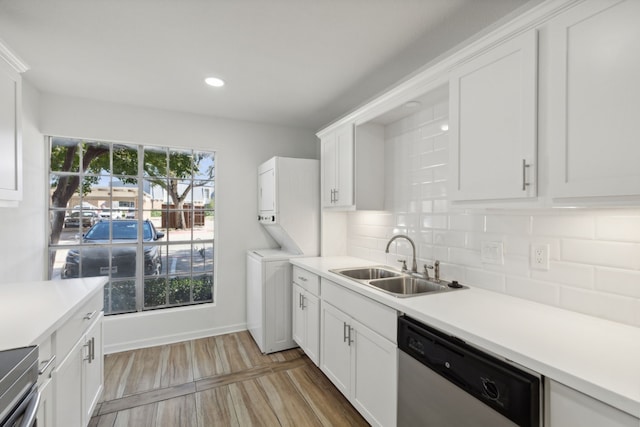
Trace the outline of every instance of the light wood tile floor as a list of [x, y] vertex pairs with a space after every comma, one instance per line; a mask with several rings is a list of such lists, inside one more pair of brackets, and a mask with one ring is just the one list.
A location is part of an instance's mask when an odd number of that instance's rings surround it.
[[104, 364], [105, 385], [102, 400], [98, 405], [89, 427], [134, 427], [287, 426], [368, 426], [366, 422], [315, 365], [298, 348], [268, 355], [261, 353], [247, 331], [237, 333], [107, 355]]

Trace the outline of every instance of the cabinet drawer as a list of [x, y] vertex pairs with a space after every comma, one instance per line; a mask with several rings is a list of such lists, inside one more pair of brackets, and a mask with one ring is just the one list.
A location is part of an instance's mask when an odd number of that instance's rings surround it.
[[393, 309], [364, 296], [351, 291], [333, 282], [322, 278], [322, 292], [323, 300], [328, 302], [337, 308], [348, 314], [353, 318], [394, 343], [397, 343], [397, 312]]
[[103, 304], [103, 292], [97, 292], [94, 296], [81, 307], [73, 313], [71, 317], [58, 329], [56, 341], [56, 353], [59, 357], [64, 358], [74, 345], [92, 324], [102, 310]]
[[319, 297], [320, 293], [320, 278], [315, 274], [303, 269], [293, 265], [293, 281], [304, 289], [313, 294]]

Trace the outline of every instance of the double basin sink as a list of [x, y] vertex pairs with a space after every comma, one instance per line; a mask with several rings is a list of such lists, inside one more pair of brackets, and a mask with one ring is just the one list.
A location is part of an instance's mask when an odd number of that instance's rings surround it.
[[397, 297], [407, 297], [433, 293], [446, 292], [466, 288], [456, 282], [449, 282], [441, 280], [433, 280], [417, 277], [411, 274], [398, 272], [388, 268], [380, 266], [374, 266], [372, 267], [367, 267], [347, 268], [331, 270], [330, 271], [337, 274], [351, 279], [363, 284], [368, 285]]

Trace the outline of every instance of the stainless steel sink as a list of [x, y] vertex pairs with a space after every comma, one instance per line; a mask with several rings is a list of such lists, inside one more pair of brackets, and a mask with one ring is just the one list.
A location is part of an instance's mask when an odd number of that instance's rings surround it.
[[396, 272], [392, 270], [385, 268], [376, 266], [377, 267], [348, 268], [335, 270], [330, 270], [333, 272], [353, 279], [360, 280], [372, 280], [376, 279], [397, 277], [402, 276], [402, 273]]
[[447, 286], [447, 282], [439, 282], [437, 283], [429, 280], [417, 278], [409, 276], [401, 276], [392, 278], [372, 280], [367, 283], [370, 285], [384, 291], [401, 296], [407, 296], [433, 292], [443, 292], [452, 289]]
[[370, 267], [347, 268], [330, 270], [332, 272], [343, 276], [362, 284], [370, 286], [394, 296], [399, 297], [406, 297], [422, 295], [432, 293], [446, 292], [466, 288], [457, 284], [457, 281], [453, 286], [447, 281], [437, 281], [416, 277], [407, 273], [403, 273], [381, 266], [372, 266]]

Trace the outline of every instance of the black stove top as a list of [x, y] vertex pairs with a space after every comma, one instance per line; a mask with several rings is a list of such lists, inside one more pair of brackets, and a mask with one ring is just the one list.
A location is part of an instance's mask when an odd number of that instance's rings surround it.
[[37, 382], [38, 374], [38, 350], [37, 346], [26, 347], [2, 351], [0, 351], [0, 425], [4, 422], [6, 417], [11, 413], [15, 406], [29, 391]]

